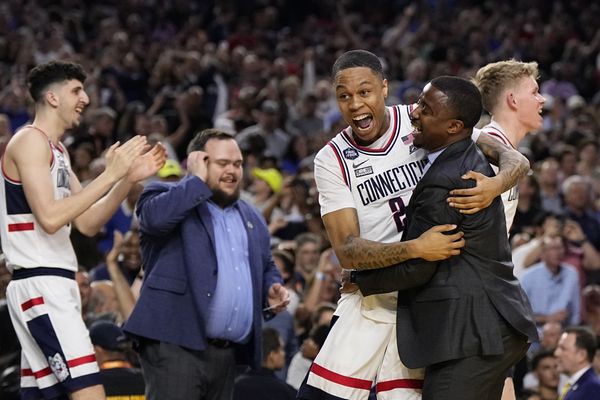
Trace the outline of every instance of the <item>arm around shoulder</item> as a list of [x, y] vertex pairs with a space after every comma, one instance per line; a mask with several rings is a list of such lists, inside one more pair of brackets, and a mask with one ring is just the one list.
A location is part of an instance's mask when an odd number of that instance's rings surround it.
[[418, 287], [427, 283], [432, 277], [436, 270], [437, 262], [427, 261], [420, 259], [416, 259], [382, 269], [357, 272], [355, 281], [364, 296], [391, 292], [405, 290]]

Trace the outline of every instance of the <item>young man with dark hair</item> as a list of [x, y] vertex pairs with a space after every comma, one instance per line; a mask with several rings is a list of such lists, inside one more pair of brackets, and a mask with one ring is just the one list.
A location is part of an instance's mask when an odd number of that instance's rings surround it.
[[82, 234], [94, 236], [114, 213], [135, 183], [155, 174], [165, 162], [165, 149], [159, 144], [148, 152], [145, 137], [136, 136], [124, 144], [116, 143], [106, 151], [107, 164], [103, 173], [83, 188], [72, 170], [67, 151], [60, 141], [67, 130], [77, 127], [89, 100], [84, 88], [85, 73], [78, 64], [55, 61], [34, 67], [28, 75], [30, 93], [35, 102], [35, 117], [33, 123], [24, 127], [11, 138], [2, 161], [2, 181], [0, 185], [0, 233], [8, 267], [12, 273], [12, 281], [7, 288], [7, 297], [12, 319], [22, 347], [22, 371], [21, 388], [24, 398], [51, 398], [68, 394], [74, 399], [104, 399], [104, 392], [98, 380], [98, 368], [87, 330], [81, 318], [81, 306], [75, 275], [78, 265], [70, 239], [71, 223], [75, 224]]

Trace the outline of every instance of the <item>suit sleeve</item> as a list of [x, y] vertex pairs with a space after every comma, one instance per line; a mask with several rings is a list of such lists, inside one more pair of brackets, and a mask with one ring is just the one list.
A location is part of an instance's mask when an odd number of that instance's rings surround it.
[[[448, 224], [456, 224], [459, 228], [463, 217], [459, 212], [448, 206], [446, 199], [451, 186], [447, 184], [438, 185], [442, 182], [447, 182], [454, 187], [458, 187], [459, 182], [454, 182], [448, 177], [443, 176], [428, 184], [419, 194], [410, 201], [415, 203], [407, 228], [406, 240], [414, 239], [435, 225]], [[385, 268], [357, 272], [356, 282], [364, 296], [410, 289], [424, 285], [430, 280], [436, 271], [438, 262], [432, 262], [421, 259], [414, 259]]]
[[159, 182], [149, 184], [141, 195], [137, 205], [136, 212], [138, 216], [140, 224], [140, 229], [143, 233], [154, 236], [163, 236], [168, 234], [198, 205], [206, 201], [211, 197], [212, 193], [206, 184], [201, 180], [195, 176], [188, 176], [174, 184], [159, 183]]

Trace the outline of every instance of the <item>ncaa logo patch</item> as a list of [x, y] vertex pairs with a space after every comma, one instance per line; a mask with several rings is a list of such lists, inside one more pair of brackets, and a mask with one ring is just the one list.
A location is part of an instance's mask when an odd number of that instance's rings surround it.
[[48, 358], [49, 365], [53, 373], [60, 382], [62, 382], [68, 378], [69, 378], [70, 374], [67, 366], [61, 355], [57, 353], [53, 356]]
[[351, 160], [357, 159], [359, 155], [357, 150], [349, 147], [344, 150], [343, 151], [344, 158]]

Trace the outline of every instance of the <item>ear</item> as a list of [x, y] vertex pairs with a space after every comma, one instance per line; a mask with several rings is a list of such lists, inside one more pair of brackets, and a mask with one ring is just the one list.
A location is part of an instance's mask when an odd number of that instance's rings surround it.
[[388, 83], [387, 79], [383, 79], [382, 84], [382, 92], [385, 100], [388, 96]]
[[447, 131], [449, 135], [455, 135], [459, 133], [464, 129], [464, 125], [463, 121], [457, 119], [453, 119], [449, 121], [449, 123]]
[[505, 101], [509, 109], [515, 111], [517, 108], [517, 103], [514, 92], [512, 91], [508, 91], [506, 92], [505, 93]]
[[44, 96], [46, 100], [51, 106], [56, 108], [59, 104], [59, 100], [58, 97], [54, 91], [48, 90], [45, 94]]

